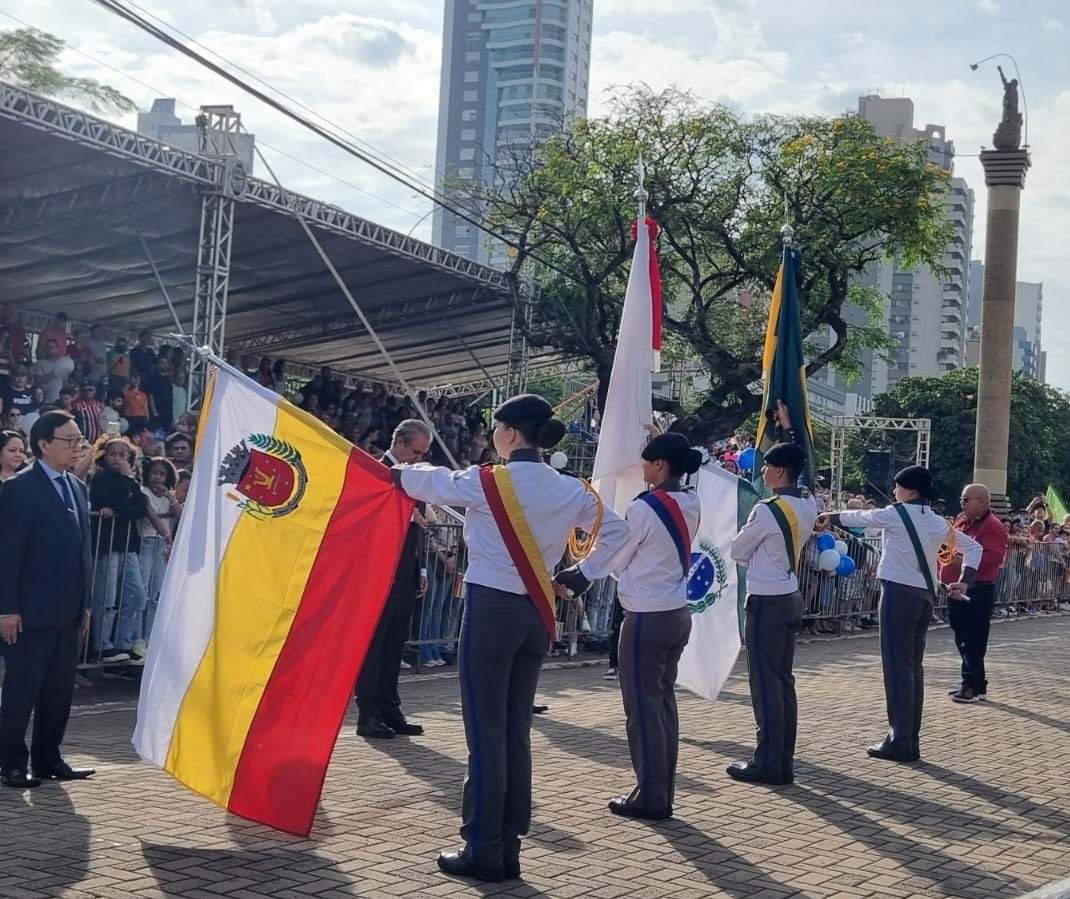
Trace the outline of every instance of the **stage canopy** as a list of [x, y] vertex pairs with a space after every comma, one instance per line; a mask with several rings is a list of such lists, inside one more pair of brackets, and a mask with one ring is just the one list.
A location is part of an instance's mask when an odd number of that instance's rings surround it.
[[[64, 311], [78, 323], [100, 323], [113, 332], [132, 332], [147, 326], [161, 334], [176, 331], [166, 292], [185, 333], [192, 332], [202, 192], [218, 187], [221, 162], [179, 150], [0, 82], [0, 300], [15, 303], [32, 321]], [[375, 224], [336, 207], [280, 189], [268, 181], [249, 177], [236, 196], [225, 339], [228, 351], [310, 365], [329, 365], [346, 373], [390, 381], [393, 376], [290, 210], [300, 210], [405, 376], [413, 384], [426, 387], [506, 377], [514, 302], [505, 274]]]

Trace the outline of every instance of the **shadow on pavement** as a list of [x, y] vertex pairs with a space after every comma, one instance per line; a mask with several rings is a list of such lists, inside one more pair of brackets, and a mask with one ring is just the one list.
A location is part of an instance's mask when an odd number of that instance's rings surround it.
[[[1036, 835], [961, 812], [954, 812], [939, 803], [924, 799], [917, 794], [890, 789], [878, 782], [868, 781], [796, 758], [796, 786], [777, 790], [777, 797], [795, 802], [879, 854], [895, 861], [945, 895], [965, 899], [988, 899], [1012, 889], [1023, 890], [1029, 887], [1009, 875], [997, 875], [978, 869], [974, 875], [970, 865], [939, 849], [890, 830], [881, 820], [890, 818], [949, 843], [980, 844], [995, 837], [1031, 841]], [[730, 756], [745, 758], [750, 750], [732, 741], [709, 741], [684, 738], [683, 742]], [[934, 766], [923, 763], [907, 770], [929, 774]], [[970, 883], [955, 882], [958, 871], [969, 877]], [[860, 759], [860, 764], [890, 764]], [[974, 830], [972, 837], [964, 839], [961, 832]]]
[[742, 899], [758, 896], [790, 896], [794, 899], [807, 899], [807, 894], [788, 884], [777, 880], [762, 868], [746, 860], [718, 842], [716, 838], [679, 818], [650, 825], [710, 884], [728, 895]]
[[0, 833], [11, 834], [17, 829], [47, 835], [47, 844], [40, 845], [40, 851], [31, 857], [11, 852], [0, 852], [0, 895], [16, 895], [6, 891], [4, 885], [20, 888], [35, 895], [66, 895], [67, 890], [79, 895], [78, 886], [86, 877], [89, 869], [89, 850], [91, 826], [87, 818], [77, 813], [67, 790], [93, 789], [89, 782], [70, 785], [49, 782], [32, 791], [19, 792], [5, 788], [0, 803]]

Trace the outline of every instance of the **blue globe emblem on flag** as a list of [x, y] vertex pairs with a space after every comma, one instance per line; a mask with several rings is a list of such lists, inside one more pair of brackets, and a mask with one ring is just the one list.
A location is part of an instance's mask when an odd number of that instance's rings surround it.
[[704, 599], [716, 580], [716, 570], [712, 560], [707, 554], [700, 552], [691, 552], [691, 566], [687, 586], [687, 597], [689, 601], [696, 601]]
[[691, 553], [691, 564], [687, 584], [688, 610], [693, 614], [700, 613], [711, 607], [727, 588], [728, 570], [724, 558], [716, 547], [704, 541], [700, 541], [698, 550]]

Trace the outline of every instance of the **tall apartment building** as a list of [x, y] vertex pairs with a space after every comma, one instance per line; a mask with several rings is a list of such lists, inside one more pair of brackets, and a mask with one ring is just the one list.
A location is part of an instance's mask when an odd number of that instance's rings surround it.
[[[951, 177], [945, 199], [945, 213], [953, 229], [953, 238], [942, 261], [947, 271], [946, 278], [937, 277], [927, 266], [908, 268], [893, 259], [875, 265], [856, 280], [859, 285], [876, 288], [885, 300], [885, 326], [898, 345], [886, 360], [871, 352], [864, 353], [862, 361], [867, 374], [858, 382], [846, 386], [830, 373], [826, 379], [829, 387], [839, 386], [844, 392], [847, 413], [894, 386], [899, 379], [909, 376], [935, 376], [966, 364], [967, 317], [974, 210], [974, 194], [963, 178]], [[898, 141], [926, 140], [931, 162], [952, 173], [955, 148], [942, 125], [914, 126], [914, 104], [909, 98], [883, 98], [871, 94], [859, 98], [858, 115], [873, 124], [876, 135]], [[847, 309], [844, 316], [850, 324], [864, 324], [864, 314], [858, 309]]]
[[[1014, 344], [1013, 368], [1043, 383], [1045, 379], [1046, 358], [1042, 345], [1043, 301], [1043, 283], [1018, 281], [1016, 285], [1013, 340]], [[977, 365], [981, 335], [984, 264], [975, 260], [970, 263], [970, 286], [967, 319], [970, 329], [971, 340], [975, 345], [968, 364]]]
[[[554, 133], [567, 119], [587, 114], [591, 44], [592, 0], [446, 0], [435, 180], [454, 205], [461, 206], [478, 218], [482, 210], [471, 197], [494, 177], [506, 177], [504, 147]], [[504, 264], [504, 253], [489, 243], [483, 231], [437, 206], [433, 214], [433, 243], [469, 258], [488, 264]]]
[[[157, 98], [153, 103], [149, 112], [138, 112], [137, 133], [190, 153], [199, 153], [200, 148], [199, 129], [195, 123], [184, 124], [175, 111], [176, 101], [172, 98]], [[244, 132], [238, 135], [237, 155], [245, 167], [247, 173], [253, 173], [255, 150], [255, 136]]]

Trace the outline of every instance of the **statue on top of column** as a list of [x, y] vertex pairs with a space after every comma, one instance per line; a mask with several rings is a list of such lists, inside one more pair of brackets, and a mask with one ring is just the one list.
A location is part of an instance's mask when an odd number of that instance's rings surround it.
[[1015, 150], [1020, 149], [1023, 118], [1019, 110], [1019, 84], [1017, 79], [1012, 79], [1008, 81], [1001, 67], [997, 66], [1004, 89], [1003, 100], [1002, 118], [993, 137], [994, 146], [998, 150]]

